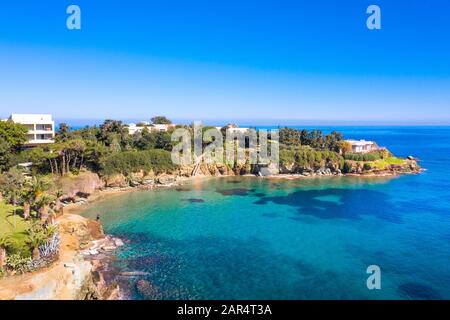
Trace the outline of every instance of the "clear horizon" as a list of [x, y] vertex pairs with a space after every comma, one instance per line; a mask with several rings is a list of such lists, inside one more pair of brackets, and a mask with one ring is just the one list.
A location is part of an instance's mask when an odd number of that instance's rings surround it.
[[5, 118], [11, 113], [51, 113], [57, 120], [96, 121], [92, 119], [146, 120], [155, 115], [165, 115], [176, 122], [196, 120], [261, 125], [329, 124], [370, 125], [450, 125], [450, 26], [447, 15], [450, 4], [442, 0], [412, 3], [402, 0], [393, 3], [385, 0], [376, 1], [382, 11], [382, 30], [370, 31], [365, 26], [367, 1], [348, 1], [344, 3], [328, 0], [322, 0], [313, 4], [306, 1], [254, 1], [242, 2], [175, 1], [146, 3], [130, 0], [126, 8], [117, 2], [78, 0], [82, 15], [82, 30], [68, 30], [65, 25], [68, 2], [39, 1], [31, 4], [24, 1], [3, 4], [0, 13], [0, 85], [0, 114]]

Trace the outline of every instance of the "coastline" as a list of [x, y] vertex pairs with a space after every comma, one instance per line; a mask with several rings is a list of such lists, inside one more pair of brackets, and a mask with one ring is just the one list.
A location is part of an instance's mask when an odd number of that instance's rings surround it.
[[411, 174], [418, 174], [425, 169], [421, 169], [421, 171], [408, 173], [398, 173], [368, 174], [356, 174], [326, 175], [310, 175], [306, 176], [301, 174], [280, 174], [260, 177], [253, 174], [239, 175], [228, 175], [214, 176], [200, 175], [193, 177], [181, 177], [181, 179], [169, 184], [156, 185], [151, 188], [145, 186], [125, 187], [114, 187], [97, 190], [86, 198], [85, 201], [66, 204], [64, 207], [64, 214], [78, 214], [87, 208], [86, 207], [98, 201], [117, 196], [133, 192], [146, 191], [150, 191], [158, 189], [175, 188], [187, 182], [197, 180], [228, 178], [236, 177], [275, 180], [298, 180], [322, 178], [338, 178], [355, 177], [371, 179], [372, 178], [395, 178]]
[[370, 178], [397, 177], [407, 174], [417, 174], [423, 170], [417, 172], [403, 173], [392, 172], [380, 174], [361, 174], [317, 175], [283, 174], [260, 177], [253, 175], [228, 175], [214, 176], [200, 175], [193, 177], [177, 177], [176, 181], [166, 184], [154, 185], [150, 188], [142, 185], [131, 187], [114, 187], [96, 190], [81, 202], [70, 203], [64, 206], [64, 214], [57, 218], [62, 239], [58, 260], [50, 266], [28, 274], [14, 276], [0, 280], [0, 299], [61, 299], [65, 300], [78, 299], [108, 299], [117, 300], [127, 298], [115, 281], [105, 281], [111, 260], [114, 259], [114, 250], [124, 243], [120, 240], [104, 234], [101, 224], [95, 221], [83, 217], [79, 214], [88, 206], [98, 201], [132, 192], [178, 187], [187, 182], [200, 179], [202, 180], [214, 178], [241, 177], [275, 180], [298, 180], [320, 178], [351, 177]]

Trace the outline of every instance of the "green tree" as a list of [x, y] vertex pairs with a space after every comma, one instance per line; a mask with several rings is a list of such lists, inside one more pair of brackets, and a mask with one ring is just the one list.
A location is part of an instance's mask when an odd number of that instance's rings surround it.
[[23, 209], [23, 217], [24, 219], [28, 219], [30, 217], [31, 209], [34, 199], [34, 195], [30, 187], [26, 185], [22, 188], [21, 193], [21, 198]]
[[28, 131], [26, 127], [20, 124], [17, 124], [11, 121], [0, 121], [0, 140], [6, 141], [12, 148], [17, 148], [27, 141], [26, 135]]
[[165, 150], [170, 151], [172, 150], [172, 146], [171, 137], [169, 133], [165, 132], [157, 132], [155, 135], [155, 148], [158, 149], [163, 149]]
[[53, 201], [53, 197], [50, 195], [45, 193], [39, 197], [36, 203], [39, 215], [41, 222], [42, 225], [46, 224], [49, 216], [49, 206]]
[[5, 266], [7, 262], [7, 249], [8, 247], [11, 243], [11, 239], [10, 235], [0, 235], [0, 270], [2, 270]]
[[118, 149], [117, 146], [119, 145], [121, 150], [129, 150], [132, 143], [132, 139], [129, 133], [128, 128], [125, 127], [121, 121], [113, 120], [105, 120], [103, 124], [100, 127], [98, 135], [98, 140], [104, 143], [108, 147], [112, 146], [114, 149]]
[[12, 149], [10, 145], [6, 140], [0, 139], [0, 173], [10, 168], [11, 167], [12, 157]]
[[295, 129], [285, 127], [279, 130], [279, 143], [287, 146], [299, 146], [301, 143], [301, 138], [300, 131]]
[[32, 254], [33, 260], [38, 260], [40, 257], [39, 247], [45, 243], [47, 241], [48, 237], [46, 230], [43, 226], [38, 223], [34, 223], [26, 232], [27, 236], [26, 242], [30, 247], [31, 251], [32, 249]]
[[310, 145], [310, 143], [308, 131], [307, 129], [302, 129], [300, 135], [300, 139], [301, 145]]
[[69, 140], [65, 142], [56, 143], [48, 147], [51, 152], [48, 155], [48, 159], [52, 173], [58, 173], [63, 176], [67, 174], [70, 170], [78, 171], [83, 167], [84, 163], [84, 159], [86, 147], [85, 141], [79, 138], [75, 138]]
[[310, 146], [313, 148], [323, 149], [324, 147], [324, 140], [323, 135], [321, 130], [313, 129], [315, 130], [313, 130], [309, 132], [309, 136]]
[[[22, 190], [25, 180], [22, 172], [16, 168], [12, 168], [7, 172], [3, 173], [0, 177], [0, 188], [3, 196], [8, 199], [9, 203], [14, 205], [13, 214], [15, 217], [16, 213], [16, 207], [20, 200], [21, 193], [20, 190]], [[16, 219], [13, 220], [16, 221]]]
[[145, 128], [140, 132], [136, 133], [134, 139], [134, 143], [133, 143], [135, 147], [136, 148], [140, 150], [147, 150], [154, 149], [156, 145], [156, 136], [155, 134], [150, 132], [147, 128]]
[[59, 129], [56, 136], [56, 141], [61, 142], [67, 141], [69, 138], [71, 129], [69, 125], [65, 123], [60, 123], [59, 125]]
[[156, 116], [152, 118], [151, 119], [152, 123], [155, 124], [172, 124], [171, 120], [170, 120], [164, 116]]
[[55, 193], [55, 199], [56, 197], [55, 204], [55, 211], [59, 213], [63, 211], [61, 211], [62, 209], [61, 198], [64, 194], [64, 192], [62, 190], [58, 189]]
[[23, 187], [25, 181], [24, 177], [22, 173], [19, 169], [15, 168], [11, 168], [10, 170], [4, 173], [0, 177], [0, 190], [5, 198], [8, 199], [8, 202], [13, 204], [16, 203], [19, 196], [20, 191]]
[[332, 131], [331, 133], [325, 136], [325, 149], [337, 152], [340, 152], [342, 147], [341, 141], [343, 140], [343, 134], [336, 131]]

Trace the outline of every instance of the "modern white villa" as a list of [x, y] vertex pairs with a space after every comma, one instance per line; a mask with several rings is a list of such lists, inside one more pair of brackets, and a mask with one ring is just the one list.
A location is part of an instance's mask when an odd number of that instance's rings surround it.
[[352, 152], [359, 153], [365, 153], [377, 150], [379, 149], [378, 145], [373, 141], [359, 140], [355, 140], [349, 139], [351, 140], [345, 140], [351, 145], [352, 149]]
[[[226, 125], [226, 131], [231, 133], [235, 133], [238, 132], [242, 134], [246, 134], [249, 129], [250, 128], [243, 127], [239, 127], [232, 125]], [[216, 129], [220, 131], [223, 127], [216, 127]]]
[[133, 135], [137, 132], [141, 132], [145, 128], [152, 132], [166, 132], [177, 125], [173, 124], [151, 124], [147, 122], [141, 122], [137, 124], [131, 123], [126, 126], [128, 128], [129, 134]]
[[12, 121], [23, 125], [28, 129], [26, 146], [35, 146], [49, 144], [54, 143], [55, 131], [55, 124], [50, 114], [13, 114], [7, 119], [2, 121]]

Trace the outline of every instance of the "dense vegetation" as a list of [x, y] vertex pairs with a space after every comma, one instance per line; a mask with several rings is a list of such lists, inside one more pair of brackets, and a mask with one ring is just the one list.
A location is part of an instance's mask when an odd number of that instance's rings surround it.
[[345, 153], [343, 157], [347, 160], [360, 161], [374, 161], [382, 159], [391, 156], [391, 154], [386, 150], [379, 150], [381, 151], [376, 151], [368, 153]]
[[321, 168], [332, 167], [336, 169], [343, 168], [343, 159], [342, 154], [346, 148], [346, 144], [341, 133], [334, 131], [325, 136], [320, 130], [315, 130], [309, 131], [305, 129], [300, 130], [289, 128], [283, 128], [279, 130], [280, 144], [280, 166], [291, 167], [293, 171], [315, 170]]
[[172, 163], [170, 151], [154, 149], [153, 150], [137, 151], [126, 151], [112, 154], [102, 159], [101, 166], [101, 170], [104, 174], [109, 175], [117, 174], [118, 173], [126, 175], [132, 173], [142, 171], [158, 173], [167, 171], [171, 171], [176, 168]]
[[394, 157], [387, 149], [382, 149], [367, 153], [352, 153], [352, 149], [350, 144], [344, 140], [342, 134], [334, 131], [327, 135], [323, 135], [321, 131], [317, 130], [308, 131], [305, 129], [299, 130], [288, 128], [284, 128], [279, 131], [280, 139], [280, 161], [281, 169], [286, 168], [291, 172], [301, 172], [322, 171], [328, 169], [332, 172], [351, 173], [362, 173], [375, 170], [384, 170], [389, 167], [405, 164], [404, 160]]
[[[112, 175], [120, 173], [126, 175], [138, 171], [151, 171], [159, 173], [175, 170], [170, 154], [172, 147], [170, 132], [156, 132], [146, 129], [134, 135], [130, 135], [126, 126], [120, 121], [106, 120], [102, 125], [73, 130], [66, 124], [60, 124], [54, 143], [44, 147], [22, 148], [26, 140], [27, 128], [9, 121], [0, 123], [0, 274], [7, 272], [23, 272], [31, 270], [41, 260], [40, 253], [42, 246], [56, 241], [53, 223], [55, 216], [61, 213], [62, 191], [57, 188], [55, 183], [56, 177], [77, 175], [81, 170], [88, 170], [103, 175]], [[159, 116], [152, 119], [154, 124], [165, 124], [172, 123], [167, 118]], [[31, 163], [31, 168], [17, 164]]]

